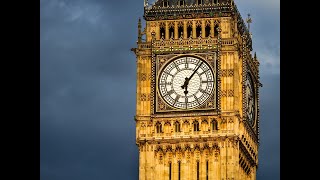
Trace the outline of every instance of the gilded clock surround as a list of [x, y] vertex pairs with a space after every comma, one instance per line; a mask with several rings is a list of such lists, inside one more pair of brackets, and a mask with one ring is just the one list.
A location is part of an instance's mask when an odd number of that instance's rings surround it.
[[[234, 179], [255, 180], [258, 166], [259, 131], [259, 89], [262, 85], [259, 81], [259, 62], [255, 54], [251, 56], [252, 46], [252, 37], [241, 16], [233, 0], [220, 0], [216, 1], [204, 0], [200, 1], [190, 0], [181, 5], [182, 1], [172, 0], [165, 1], [158, 0], [152, 5], [145, 0], [144, 14], [145, 26], [143, 30], [140, 19], [138, 25], [138, 35], [137, 48], [132, 49], [136, 55], [137, 61], [136, 123], [136, 143], [139, 149], [139, 180], [221, 180]], [[182, 56], [194, 56], [206, 60], [214, 70], [216, 81], [215, 95], [208, 101], [205, 107], [189, 110], [178, 110], [168, 106], [158, 97], [157, 84], [159, 73], [164, 65], [174, 59]], [[256, 111], [255, 122], [253, 126], [247, 121], [246, 112], [245, 82], [248, 72], [252, 77], [256, 100]], [[163, 109], [159, 107], [161, 103], [165, 104]], [[213, 66], [210, 61], [215, 62]]]

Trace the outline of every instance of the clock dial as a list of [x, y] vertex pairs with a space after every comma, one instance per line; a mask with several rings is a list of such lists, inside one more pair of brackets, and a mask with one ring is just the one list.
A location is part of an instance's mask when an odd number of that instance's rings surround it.
[[246, 97], [246, 112], [247, 118], [251, 126], [254, 126], [255, 122], [256, 103], [256, 102], [254, 90], [254, 87], [252, 79], [250, 75], [248, 74], [247, 73], [246, 84], [245, 83], [246, 91], [245, 90]]
[[198, 58], [192, 57], [181, 57], [176, 59], [169, 62], [161, 71], [159, 75], [158, 87], [160, 95], [166, 103], [172, 107], [180, 109], [193, 109], [198, 107], [205, 103], [207, 99], [211, 96], [214, 91], [215, 87], [215, 81], [214, 74], [210, 66], [204, 61]]

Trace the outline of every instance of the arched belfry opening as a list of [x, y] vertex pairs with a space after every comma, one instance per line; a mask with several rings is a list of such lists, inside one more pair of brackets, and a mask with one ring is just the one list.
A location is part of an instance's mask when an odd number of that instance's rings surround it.
[[174, 25], [172, 25], [174, 24], [170, 25], [169, 30], [169, 38], [175, 39], [174, 38]]
[[179, 0], [178, 3], [179, 6], [184, 6], [185, 4], [185, 0]]
[[192, 38], [192, 26], [190, 25], [188, 25], [187, 30], [187, 38]]
[[215, 24], [214, 29], [214, 37], [217, 37], [218, 35], [218, 31], [219, 27], [218, 24]]
[[169, 0], [163, 0], [162, 5], [164, 7], [168, 7], [169, 5]]
[[199, 24], [196, 28], [196, 37], [200, 37], [201, 35], [201, 26]]
[[210, 24], [207, 24], [205, 27], [205, 37], [209, 37], [211, 32], [211, 29]]
[[160, 37], [161, 39], [165, 39], [166, 35], [164, 34], [166, 33], [165, 29], [165, 25], [166, 24], [162, 23], [160, 25]]

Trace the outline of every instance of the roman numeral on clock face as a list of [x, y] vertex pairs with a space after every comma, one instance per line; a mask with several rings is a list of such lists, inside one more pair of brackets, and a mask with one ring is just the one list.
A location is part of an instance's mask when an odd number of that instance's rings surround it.
[[201, 81], [201, 83], [205, 83], [212, 82], [214, 81], [210, 81], [206, 80], [205, 81]]
[[158, 85], [172, 85], [172, 82], [163, 82]]
[[174, 93], [174, 90], [172, 89], [166, 93], [168, 94], [166, 95], [170, 95]]
[[210, 94], [208, 92], [203, 89], [200, 88], [199, 91], [202, 93]]

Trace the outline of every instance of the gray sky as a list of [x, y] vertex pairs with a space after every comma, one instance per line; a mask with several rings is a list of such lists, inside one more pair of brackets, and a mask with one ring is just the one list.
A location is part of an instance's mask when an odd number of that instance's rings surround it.
[[[110, 0], [40, 0], [40, 96], [40, 174], [41, 180], [138, 180], [138, 152], [135, 142], [135, 123], [133, 117], [135, 113], [136, 72], [135, 55], [129, 49], [136, 47], [138, 18], [143, 16], [143, 0], [124, 0], [120, 1]], [[253, 47], [260, 61], [262, 86], [260, 93], [260, 138], [258, 180], [280, 180], [280, 51], [280, 0], [263, 1], [251, 0], [235, 0], [239, 10], [244, 18], [250, 13], [253, 21], [250, 28], [253, 35]]]

